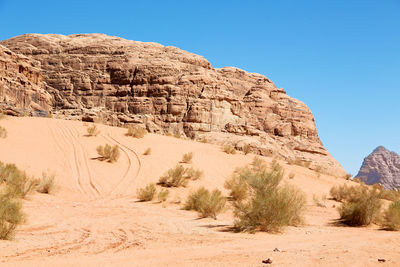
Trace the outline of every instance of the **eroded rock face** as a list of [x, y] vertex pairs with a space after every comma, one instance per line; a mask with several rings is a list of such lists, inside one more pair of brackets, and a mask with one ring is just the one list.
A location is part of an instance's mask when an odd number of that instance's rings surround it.
[[0, 111], [12, 115], [20, 115], [25, 114], [47, 116], [48, 112], [51, 108], [53, 104], [51, 95], [46, 91], [44, 89], [43, 78], [40, 69], [40, 63], [33, 61], [27, 57], [13, 52], [0, 44]]
[[284, 158], [299, 158], [324, 167], [328, 171], [342, 176], [345, 172], [342, 167], [333, 159], [320, 142], [311, 111], [305, 104], [288, 96], [283, 89], [278, 88], [265, 76], [248, 72], [232, 67], [214, 69], [209, 62], [202, 57], [173, 47], [166, 47], [159, 44], [131, 41], [101, 34], [51, 35], [28, 34], [0, 42], [16, 53], [22, 54], [40, 62], [44, 80], [48, 85], [47, 90], [55, 98], [54, 107], [57, 116], [80, 119], [88, 121], [98, 119], [113, 125], [132, 123], [141, 124], [153, 132], [171, 132], [193, 137], [205, 137], [211, 142], [220, 144], [231, 142], [239, 148], [249, 143], [254, 151], [265, 155], [273, 153]]
[[370, 185], [375, 184], [380, 184], [384, 186], [384, 188], [389, 189], [400, 188], [400, 156], [394, 152], [389, 151], [384, 146], [379, 146], [369, 155], [365, 158], [359, 172], [356, 177], [365, 183]]

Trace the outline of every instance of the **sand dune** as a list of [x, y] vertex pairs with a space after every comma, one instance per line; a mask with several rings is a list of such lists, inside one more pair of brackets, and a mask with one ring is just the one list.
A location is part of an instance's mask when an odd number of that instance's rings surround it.
[[[27, 222], [19, 228], [14, 241], [0, 241], [0, 264], [6, 266], [181, 266], [262, 266], [261, 260], [272, 257], [275, 266], [377, 266], [379, 257], [387, 260], [382, 265], [393, 266], [400, 265], [400, 233], [383, 231], [375, 227], [361, 228], [339, 227], [332, 224], [338, 216], [335, 206], [339, 204], [330, 200], [325, 201], [326, 207], [317, 207], [312, 200], [314, 195], [319, 196], [328, 195], [332, 185], [348, 182], [336, 177], [321, 175], [302, 167], [281, 163], [286, 171], [285, 182], [297, 185], [307, 194], [308, 202], [305, 225], [298, 227], [289, 227], [281, 234], [236, 234], [226, 230], [234, 222], [230, 209], [218, 216], [218, 220], [197, 218], [197, 213], [181, 210], [181, 205], [172, 202], [183, 201], [191, 190], [204, 186], [210, 189], [218, 188], [226, 193], [223, 184], [236, 168], [250, 163], [255, 155], [229, 155], [222, 152], [219, 146], [148, 133], [142, 140], [124, 136], [127, 129], [98, 125], [101, 132], [97, 137], [86, 137], [86, 127], [82, 122], [40, 118], [8, 118], [0, 123], [8, 130], [8, 137], [0, 140], [0, 162], [13, 163], [30, 174], [39, 177], [43, 171], [56, 173], [56, 191], [50, 195], [32, 193], [24, 202], [24, 210], [27, 215]], [[197, 181], [191, 181], [187, 188], [172, 189], [170, 198], [166, 204], [136, 202], [136, 190], [150, 182], [157, 182], [159, 177], [181, 160], [183, 153], [194, 152], [193, 166], [204, 171], [204, 177]], [[107, 144], [118, 144], [122, 152], [119, 161], [113, 164], [97, 160], [96, 146]], [[144, 157], [143, 153], [150, 146], [152, 154]], [[286, 174], [295, 173], [295, 179], [288, 179]], [[271, 162], [272, 158], [265, 157], [264, 161]], [[273, 252], [276, 247], [281, 252]]]

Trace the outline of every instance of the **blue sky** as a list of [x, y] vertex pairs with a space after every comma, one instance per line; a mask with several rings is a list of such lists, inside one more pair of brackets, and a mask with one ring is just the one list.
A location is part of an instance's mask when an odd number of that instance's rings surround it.
[[203, 56], [215, 67], [234, 66], [253, 72], [261, 73], [273, 80], [276, 85], [285, 89], [289, 95], [306, 103], [311, 109], [315, 117], [318, 131], [324, 145], [349, 173], [356, 174], [364, 157], [380, 144], [395, 152], [400, 153], [399, 133], [400, 97], [400, 0], [326, 1], [273, 0], [259, 1], [207, 1], [99, 1], [22, 1], [0, 0], [0, 40], [26, 33], [56, 33], [63, 34], [99, 32], [135, 40], [157, 42], [166, 45], [172, 45]]

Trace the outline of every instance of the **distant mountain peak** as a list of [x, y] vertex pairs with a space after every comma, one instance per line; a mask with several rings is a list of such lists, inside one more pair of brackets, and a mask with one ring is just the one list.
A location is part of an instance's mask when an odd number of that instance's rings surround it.
[[365, 158], [359, 172], [356, 177], [362, 181], [367, 184], [381, 184], [387, 189], [392, 189], [400, 187], [400, 156], [396, 153], [389, 150], [382, 146], [378, 146], [372, 153]]

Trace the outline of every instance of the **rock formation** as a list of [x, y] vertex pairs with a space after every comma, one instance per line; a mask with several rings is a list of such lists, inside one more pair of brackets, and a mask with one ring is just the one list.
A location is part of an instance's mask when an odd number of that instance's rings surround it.
[[40, 63], [31, 60], [25, 56], [14, 53], [5, 47], [0, 45], [0, 111], [12, 115], [21, 115], [25, 114], [30, 115], [36, 115], [47, 116], [47, 112], [51, 109], [53, 102], [52, 97], [44, 88], [43, 78], [40, 69]]
[[365, 183], [370, 185], [375, 184], [379, 184], [383, 185], [385, 189], [389, 189], [400, 188], [400, 156], [394, 152], [389, 151], [384, 146], [379, 146], [369, 155], [365, 158], [361, 167], [356, 177]]
[[322, 145], [316, 129], [313, 115], [305, 104], [288, 96], [283, 89], [278, 88], [265, 76], [230, 67], [216, 69], [203, 57], [172, 47], [167, 47], [154, 43], [147, 43], [127, 40], [102, 34], [48, 35], [28, 34], [5, 40], [0, 43], [13, 51], [40, 62], [46, 89], [54, 98], [53, 107], [55, 115], [59, 117], [89, 121], [99, 120], [112, 125], [133, 124], [140, 124], [152, 132], [181, 134], [193, 138], [205, 138], [209, 141], [217, 144], [232, 143], [239, 149], [248, 143], [254, 152], [266, 155], [274, 154], [287, 159], [298, 159], [311, 162], [311, 166], [321, 166], [328, 172], [343, 176], [346, 172], [331, 156]]

